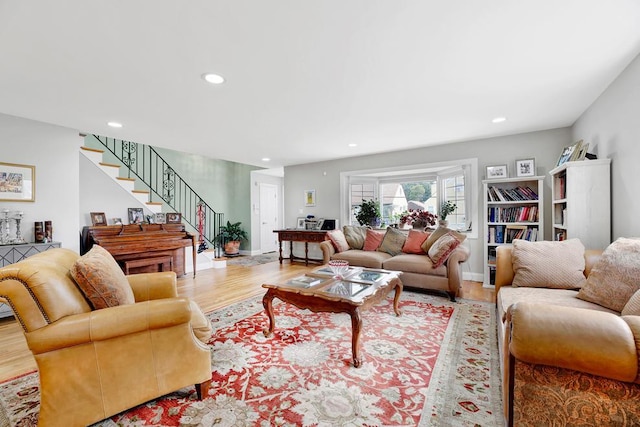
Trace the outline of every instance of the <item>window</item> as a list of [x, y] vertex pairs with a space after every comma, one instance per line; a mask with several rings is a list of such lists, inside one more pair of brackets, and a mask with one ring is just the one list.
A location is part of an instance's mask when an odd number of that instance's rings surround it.
[[458, 161], [375, 170], [345, 172], [341, 175], [343, 196], [342, 200], [348, 200], [348, 208], [343, 212], [343, 224], [358, 224], [355, 218], [355, 209], [364, 200], [379, 200], [383, 226], [397, 223], [401, 214], [408, 210], [426, 210], [438, 215], [442, 202], [449, 201], [456, 205], [456, 209], [446, 217], [450, 228], [471, 232], [470, 237], [477, 237], [477, 231], [473, 230], [471, 218], [477, 216], [477, 203], [472, 203], [475, 191], [471, 191], [477, 185], [477, 159], [467, 159]]

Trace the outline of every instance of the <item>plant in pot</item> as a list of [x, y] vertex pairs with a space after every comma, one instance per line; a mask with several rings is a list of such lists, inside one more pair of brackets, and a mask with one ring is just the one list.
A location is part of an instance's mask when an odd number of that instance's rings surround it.
[[448, 226], [448, 221], [446, 221], [447, 216], [454, 212], [455, 211], [457, 206], [456, 204], [451, 202], [452, 201], [444, 201], [441, 203], [440, 212], [440, 217], [439, 224], [444, 227]]
[[231, 223], [227, 220], [227, 224], [220, 227], [220, 231], [215, 238], [216, 243], [220, 245], [224, 245], [225, 254], [230, 255], [237, 255], [239, 252], [240, 243], [243, 241], [248, 239], [248, 235], [245, 230], [241, 226], [241, 222]]
[[380, 225], [381, 218], [381, 214], [379, 205], [378, 201], [374, 200], [363, 200], [361, 204], [357, 209], [355, 216], [359, 224], [363, 226], [369, 226], [376, 227]]

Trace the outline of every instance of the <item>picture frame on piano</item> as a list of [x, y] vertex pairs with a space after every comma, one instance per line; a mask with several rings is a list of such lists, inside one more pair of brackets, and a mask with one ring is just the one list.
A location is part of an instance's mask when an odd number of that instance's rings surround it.
[[154, 220], [156, 224], [165, 224], [166, 222], [166, 214], [164, 213], [155, 213], [154, 216]]
[[181, 213], [176, 213], [170, 212], [172, 213], [166, 213], [166, 224], [180, 224], [182, 221], [182, 217]]
[[128, 214], [129, 224], [142, 224], [144, 220], [144, 215], [143, 208], [128, 208]]
[[104, 212], [92, 212], [90, 213], [92, 225], [95, 226], [105, 226], [107, 225], [107, 221], [106, 216]]

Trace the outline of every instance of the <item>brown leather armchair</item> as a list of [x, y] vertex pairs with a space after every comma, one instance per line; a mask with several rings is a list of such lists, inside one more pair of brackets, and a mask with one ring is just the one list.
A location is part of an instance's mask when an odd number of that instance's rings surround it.
[[0, 299], [8, 303], [23, 328], [28, 345], [36, 360], [39, 372], [41, 399], [38, 426], [85, 426], [178, 389], [196, 384], [198, 398], [207, 393], [211, 378], [211, 357], [209, 347], [195, 336], [210, 337], [210, 325], [198, 307], [188, 299], [177, 297], [175, 272], [151, 273], [128, 276], [136, 303], [93, 310], [69, 272], [80, 255], [68, 249], [52, 249], [0, 269]]

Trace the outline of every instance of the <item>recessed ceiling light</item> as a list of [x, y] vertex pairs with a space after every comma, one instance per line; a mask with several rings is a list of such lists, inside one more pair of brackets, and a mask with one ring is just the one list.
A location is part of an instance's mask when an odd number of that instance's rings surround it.
[[225, 80], [223, 77], [217, 74], [209, 73], [205, 73], [207, 74], [203, 74], [202, 78], [206, 81], [213, 84], [222, 84]]
[[506, 121], [507, 120], [506, 117], [497, 117], [492, 120], [492, 123], [501, 123]]
[[267, 157], [265, 157], [261, 159], [263, 162], [269, 162], [271, 159]]
[[351, 143], [347, 145], [350, 147], [355, 147], [358, 145], [354, 143]]
[[124, 126], [120, 123], [111, 121], [106, 124], [109, 126], [115, 128], [121, 128]]

